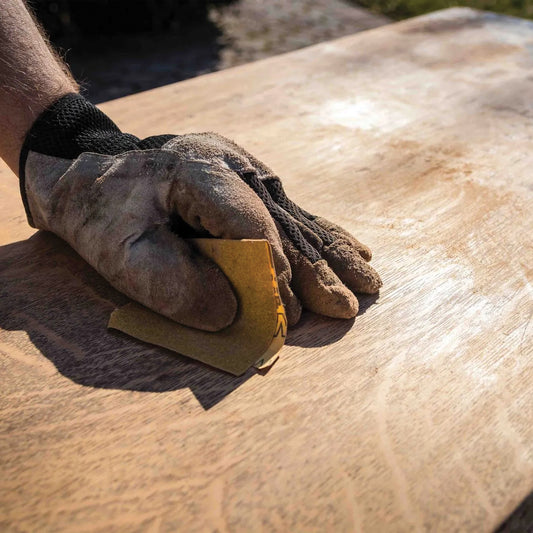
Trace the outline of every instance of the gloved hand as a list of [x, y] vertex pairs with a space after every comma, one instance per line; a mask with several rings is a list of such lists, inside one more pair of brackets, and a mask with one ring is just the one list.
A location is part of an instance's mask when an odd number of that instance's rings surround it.
[[37, 119], [27, 136], [21, 152], [20, 165], [21, 192], [31, 226], [51, 231], [64, 239], [90, 264], [115, 287], [140, 303], [185, 325], [216, 332], [234, 320], [237, 304], [229, 283], [217, 266], [194, 250], [185, 237], [208, 236], [232, 239], [267, 239], [272, 247], [281, 296], [286, 308], [289, 325], [299, 320], [302, 305], [316, 312], [334, 317], [351, 318], [357, 313], [358, 305], [354, 292], [376, 292], [381, 285], [380, 276], [365, 262], [370, 259], [370, 251], [338, 226], [303, 211], [287, 198], [279, 180], [268, 168], [233, 142], [216, 134], [162, 135], [141, 140], [132, 135], [122, 133], [108, 117], [79, 95], [70, 94], [57, 101]]

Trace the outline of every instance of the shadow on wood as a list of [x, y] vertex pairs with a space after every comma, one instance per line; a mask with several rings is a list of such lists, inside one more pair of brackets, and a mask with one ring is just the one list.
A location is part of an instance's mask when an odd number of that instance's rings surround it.
[[[140, 342], [125, 335], [107, 330], [107, 321], [114, 308], [127, 302], [127, 298], [112, 287], [65, 243], [52, 234], [39, 232], [29, 239], [0, 247], [0, 292], [2, 303], [0, 311], [0, 329], [26, 331], [30, 343], [52, 362], [60, 373], [80, 385], [99, 388], [155, 392], [165, 392], [189, 387], [205, 410], [219, 402], [257, 372], [251, 371], [238, 378], [192, 361], [170, 351]], [[36, 351], [29, 346], [24, 348], [29, 354]]]
[[288, 330], [286, 345], [293, 346], [298, 346], [307, 348], [325, 346], [336, 342], [346, 335], [353, 325], [355, 319], [350, 319], [346, 320], [329, 318], [314, 314], [313, 312], [304, 311], [300, 322], [294, 327]]
[[[288, 335], [286, 340], [286, 344], [292, 346], [298, 346], [307, 348], [324, 346], [332, 344], [343, 338], [353, 326], [356, 319], [337, 319], [321, 316], [305, 310], [299, 323], [288, 331]], [[358, 294], [359, 306], [358, 316], [364, 314], [372, 305], [378, 301], [379, 297], [379, 293], [370, 295]]]

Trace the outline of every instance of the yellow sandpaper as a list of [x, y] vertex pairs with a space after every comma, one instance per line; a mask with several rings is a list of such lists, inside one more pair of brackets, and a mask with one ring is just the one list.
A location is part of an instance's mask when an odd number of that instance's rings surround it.
[[119, 330], [143, 341], [164, 347], [235, 375], [242, 375], [249, 367], [266, 368], [277, 360], [277, 353], [284, 344], [287, 327], [286, 317], [279, 293], [270, 244], [265, 240], [190, 239], [191, 243], [206, 256], [210, 258], [219, 266], [231, 283], [238, 300], [238, 310], [234, 323], [218, 332], [207, 332], [181, 325], [136, 303], [130, 303], [116, 310], [111, 314], [108, 327]]

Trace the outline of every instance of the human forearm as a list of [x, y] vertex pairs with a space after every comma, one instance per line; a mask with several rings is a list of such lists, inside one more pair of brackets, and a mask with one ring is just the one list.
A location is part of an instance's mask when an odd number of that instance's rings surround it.
[[77, 91], [78, 87], [66, 67], [44, 38], [22, 0], [11, 0], [3, 3], [0, 13], [0, 155], [13, 171], [18, 175], [18, 159], [25, 135], [39, 114], [53, 102], [66, 93]]

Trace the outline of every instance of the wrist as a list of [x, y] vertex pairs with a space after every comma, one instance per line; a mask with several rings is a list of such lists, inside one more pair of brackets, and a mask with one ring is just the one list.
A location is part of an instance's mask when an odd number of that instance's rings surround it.
[[52, 91], [45, 93], [35, 94], [29, 97], [25, 94], [10, 92], [2, 95], [0, 106], [0, 114], [2, 118], [0, 122], [0, 156], [17, 176], [19, 175], [19, 158], [25, 137], [38, 117], [54, 102], [65, 95], [77, 90], [77, 85], [66, 80]]

